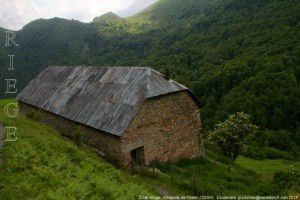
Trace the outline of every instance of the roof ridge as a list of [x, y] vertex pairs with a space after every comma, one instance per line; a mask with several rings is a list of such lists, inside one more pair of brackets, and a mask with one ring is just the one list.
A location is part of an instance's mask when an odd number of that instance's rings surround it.
[[147, 99], [149, 94], [150, 88], [150, 80], [149, 79], [151, 75], [151, 68], [147, 68], [146, 71], [146, 97]]
[[145, 66], [89, 66], [83, 65], [81, 66], [49, 66], [46, 68], [61, 68], [59, 67], [64, 68], [84, 68], [82, 67], [87, 68], [103, 68], [112, 69], [125, 68], [140, 69], [152, 69], [151, 67]]

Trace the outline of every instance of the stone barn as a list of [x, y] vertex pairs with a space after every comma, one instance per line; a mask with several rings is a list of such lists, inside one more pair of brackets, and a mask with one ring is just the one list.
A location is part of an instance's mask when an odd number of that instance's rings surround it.
[[144, 67], [49, 67], [44, 70], [25, 87], [17, 97], [19, 104], [20, 112], [28, 116], [35, 117], [40, 121], [51, 125], [57, 129], [61, 134], [70, 138], [80, 138], [82, 142], [96, 148], [99, 154], [116, 162], [123, 167], [130, 167], [134, 164], [145, 165], [155, 161], [163, 162], [176, 161], [182, 158], [193, 158], [200, 155], [203, 151], [201, 124], [199, 110], [200, 103], [191, 90], [150, 68]]

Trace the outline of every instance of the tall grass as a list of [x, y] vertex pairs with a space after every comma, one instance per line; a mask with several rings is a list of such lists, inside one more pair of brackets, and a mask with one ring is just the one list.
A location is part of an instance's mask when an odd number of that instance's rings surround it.
[[0, 181], [2, 188], [0, 188], [0, 199], [6, 200], [11, 199], [96, 199], [133, 199], [142, 194], [146, 194], [150, 195], [155, 193], [148, 184], [142, 179], [138, 177], [134, 177], [129, 174], [114, 167], [101, 159], [91, 151], [85, 147], [78, 147], [72, 142], [63, 138], [53, 129], [49, 127], [21, 116], [15, 119], [8, 119], [3, 112], [3, 106], [9, 101], [0, 101], [0, 123], [10, 125], [13, 123], [17, 128], [18, 141], [14, 142], [5, 142], [2, 153], [4, 162], [1, 166]]

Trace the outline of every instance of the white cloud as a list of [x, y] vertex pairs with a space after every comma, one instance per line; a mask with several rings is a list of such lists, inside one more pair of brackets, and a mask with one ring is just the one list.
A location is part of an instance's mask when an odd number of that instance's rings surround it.
[[139, 9], [142, 9], [149, 5], [149, 2], [153, 2], [157, 0], [46, 0], [0, 0], [0, 26], [8, 29], [15, 30], [21, 29], [24, 25], [34, 20], [39, 18], [43, 18], [48, 19], [48, 18], [57, 17], [69, 19], [74, 19], [79, 20], [83, 22], [90, 22], [95, 17], [106, 13], [111, 11], [119, 13], [123, 16], [127, 16], [134, 13]]

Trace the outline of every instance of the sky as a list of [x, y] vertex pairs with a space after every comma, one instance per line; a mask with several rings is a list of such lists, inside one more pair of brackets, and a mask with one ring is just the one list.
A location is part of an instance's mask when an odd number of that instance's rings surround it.
[[73, 19], [78, 20], [84, 22], [91, 22], [93, 18], [112, 11], [120, 16], [125, 17], [132, 15], [148, 6], [158, 0], [0, 0], [0, 27], [12, 30], [18, 30], [28, 23], [36, 19], [42, 18], [46, 19], [54, 17], [58, 17], [68, 19]]

